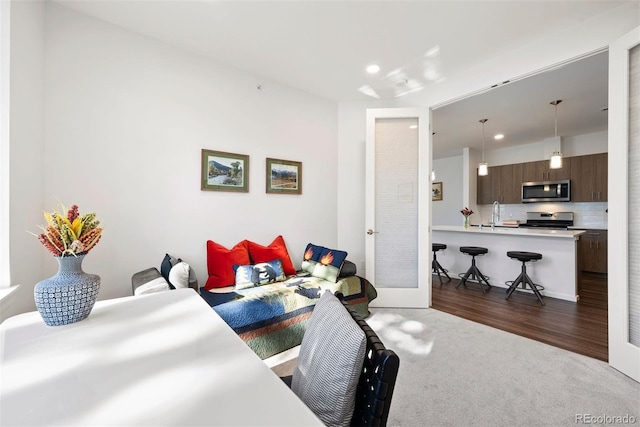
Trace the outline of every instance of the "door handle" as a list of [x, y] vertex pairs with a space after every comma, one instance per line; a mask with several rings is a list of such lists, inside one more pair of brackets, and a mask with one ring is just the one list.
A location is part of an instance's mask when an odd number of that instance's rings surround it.
[[371, 235], [375, 233], [375, 234], [379, 233], [371, 229], [368, 229], [366, 233], [369, 235]]

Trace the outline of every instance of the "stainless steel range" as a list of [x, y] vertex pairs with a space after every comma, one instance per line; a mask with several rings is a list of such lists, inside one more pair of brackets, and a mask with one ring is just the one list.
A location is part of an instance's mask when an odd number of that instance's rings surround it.
[[574, 212], [527, 212], [527, 222], [518, 226], [521, 228], [535, 228], [558, 229], [567, 229], [574, 224]]

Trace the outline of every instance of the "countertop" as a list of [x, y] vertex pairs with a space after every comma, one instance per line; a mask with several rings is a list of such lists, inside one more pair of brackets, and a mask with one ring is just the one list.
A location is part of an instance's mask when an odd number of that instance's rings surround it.
[[493, 229], [490, 227], [485, 227], [471, 226], [468, 228], [461, 226], [437, 226], [435, 225], [431, 227], [433, 231], [443, 231], [467, 233], [481, 233], [487, 235], [508, 235], [530, 237], [539, 237], [562, 238], [575, 239], [586, 232], [584, 229], [576, 230], [575, 229], [567, 230], [534, 229], [530, 228], [506, 227], [496, 227]]
[[608, 230], [608, 225], [592, 226], [577, 226], [573, 225], [575, 226], [569, 226], [568, 229], [571, 230]]

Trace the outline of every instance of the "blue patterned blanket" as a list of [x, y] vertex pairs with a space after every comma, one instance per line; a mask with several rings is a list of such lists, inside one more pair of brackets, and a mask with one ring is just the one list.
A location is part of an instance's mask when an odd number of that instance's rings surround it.
[[263, 359], [296, 346], [300, 344], [306, 328], [306, 324], [320, 295], [326, 290], [342, 293], [346, 301], [364, 317], [369, 316], [368, 305], [377, 295], [374, 287], [365, 279], [358, 276], [352, 276], [340, 279], [335, 283], [313, 277], [299, 277], [295, 276], [285, 281], [236, 291], [224, 294], [217, 294], [201, 289], [202, 296], [236, 333]]

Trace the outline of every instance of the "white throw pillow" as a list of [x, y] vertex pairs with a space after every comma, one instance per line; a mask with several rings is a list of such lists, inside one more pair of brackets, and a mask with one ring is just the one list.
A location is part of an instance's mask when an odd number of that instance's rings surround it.
[[169, 275], [169, 281], [176, 289], [181, 288], [189, 288], [189, 278], [190, 266], [185, 262], [179, 262], [170, 269]]
[[136, 288], [134, 292], [135, 296], [146, 294], [160, 292], [170, 290], [169, 285], [163, 277], [159, 277], [152, 280]]
[[328, 426], [349, 426], [353, 413], [357, 386], [364, 360], [366, 348], [366, 335], [339, 300], [330, 291], [324, 293], [316, 305], [307, 326], [300, 349], [296, 367], [292, 376], [291, 388], [310, 409]]

